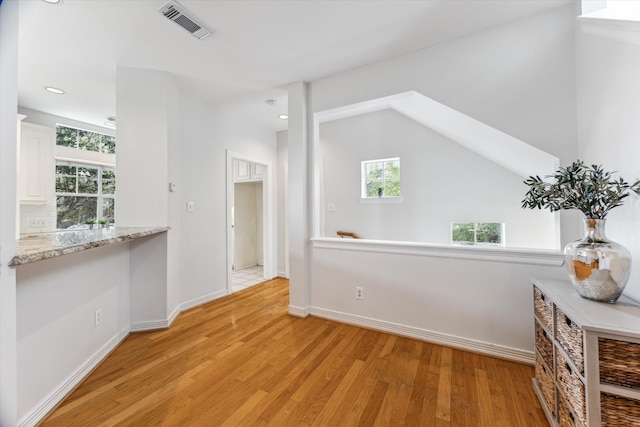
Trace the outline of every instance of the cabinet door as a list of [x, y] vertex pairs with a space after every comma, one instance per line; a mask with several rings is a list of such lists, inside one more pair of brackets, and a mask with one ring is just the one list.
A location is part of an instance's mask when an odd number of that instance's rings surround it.
[[251, 163], [243, 160], [233, 160], [234, 164], [234, 182], [250, 181], [251, 177]]
[[252, 177], [252, 180], [263, 180], [264, 176], [265, 166], [261, 164], [252, 163], [252, 169], [251, 173]]
[[18, 174], [18, 188], [21, 203], [30, 204], [46, 204], [53, 196], [54, 177], [55, 173], [53, 169], [53, 144], [55, 129], [22, 122], [20, 148], [20, 162]]

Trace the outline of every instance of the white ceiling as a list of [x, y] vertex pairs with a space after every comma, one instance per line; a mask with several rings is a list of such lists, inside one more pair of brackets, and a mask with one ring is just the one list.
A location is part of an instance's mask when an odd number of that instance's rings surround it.
[[[286, 84], [298, 81], [311, 81], [370, 63], [400, 55], [444, 41], [531, 15], [568, 3], [573, 0], [371, 0], [178, 0], [180, 4], [217, 31], [211, 36], [200, 41], [156, 12], [167, 0], [64, 0], [56, 6], [39, 0], [20, 0], [19, 81], [19, 106], [102, 126], [108, 116], [115, 115], [116, 66], [121, 66], [168, 71], [174, 75], [181, 90], [199, 95], [213, 104], [242, 101], [257, 120], [276, 130], [286, 129], [286, 122], [275, 117], [287, 109]], [[65, 89], [66, 95], [54, 95], [43, 90], [44, 85]], [[278, 101], [278, 106], [270, 107], [264, 101], [271, 98]]]

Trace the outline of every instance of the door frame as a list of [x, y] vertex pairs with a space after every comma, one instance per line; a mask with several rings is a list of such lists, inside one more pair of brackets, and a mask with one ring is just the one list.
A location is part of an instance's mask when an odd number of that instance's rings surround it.
[[274, 175], [272, 165], [270, 161], [249, 156], [230, 150], [226, 150], [226, 214], [227, 236], [227, 294], [233, 294], [233, 272], [232, 267], [234, 255], [233, 252], [233, 244], [232, 209], [234, 205], [234, 191], [233, 160], [240, 160], [263, 165], [265, 168], [264, 176], [262, 181], [263, 187], [262, 195], [263, 203], [263, 266], [264, 270], [263, 277], [266, 281], [275, 277], [276, 265], [275, 225], [275, 210], [274, 196]]

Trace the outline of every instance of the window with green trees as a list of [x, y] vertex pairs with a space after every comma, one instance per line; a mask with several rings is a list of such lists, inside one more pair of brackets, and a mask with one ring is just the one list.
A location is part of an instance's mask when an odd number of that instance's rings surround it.
[[362, 198], [396, 198], [401, 196], [400, 185], [400, 158], [390, 158], [388, 159], [381, 159], [361, 162], [362, 173]]
[[61, 125], [57, 125], [56, 134], [56, 145], [85, 150], [111, 154], [115, 154], [116, 138], [112, 136], [90, 131]]
[[[57, 228], [62, 229], [83, 227], [87, 221], [104, 221], [110, 223], [114, 222], [115, 208], [115, 191], [116, 185], [115, 170], [112, 166], [85, 161], [77, 151], [78, 156], [70, 159], [56, 160], [55, 186], [57, 210]], [[78, 150], [94, 151], [109, 154], [115, 154], [115, 137], [94, 132], [57, 125], [56, 144]]]
[[479, 245], [504, 246], [504, 223], [481, 223], [469, 222], [467, 223], [451, 223], [451, 238], [452, 244], [471, 245]]

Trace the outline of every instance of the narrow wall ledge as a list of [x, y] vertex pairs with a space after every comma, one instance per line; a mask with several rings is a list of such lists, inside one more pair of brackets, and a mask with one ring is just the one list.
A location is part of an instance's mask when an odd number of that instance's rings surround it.
[[564, 262], [563, 252], [559, 251], [517, 248], [459, 246], [422, 243], [358, 239], [348, 239], [317, 237], [311, 239], [313, 247], [320, 249], [346, 250], [351, 251], [409, 255], [495, 262], [549, 266], [562, 266]]
[[143, 237], [168, 231], [171, 227], [163, 226], [157, 227], [113, 227], [106, 229], [84, 230], [71, 230], [46, 233], [40, 233], [22, 236], [16, 243], [16, 256], [10, 261], [9, 266], [17, 266], [100, 247], [119, 244]]

